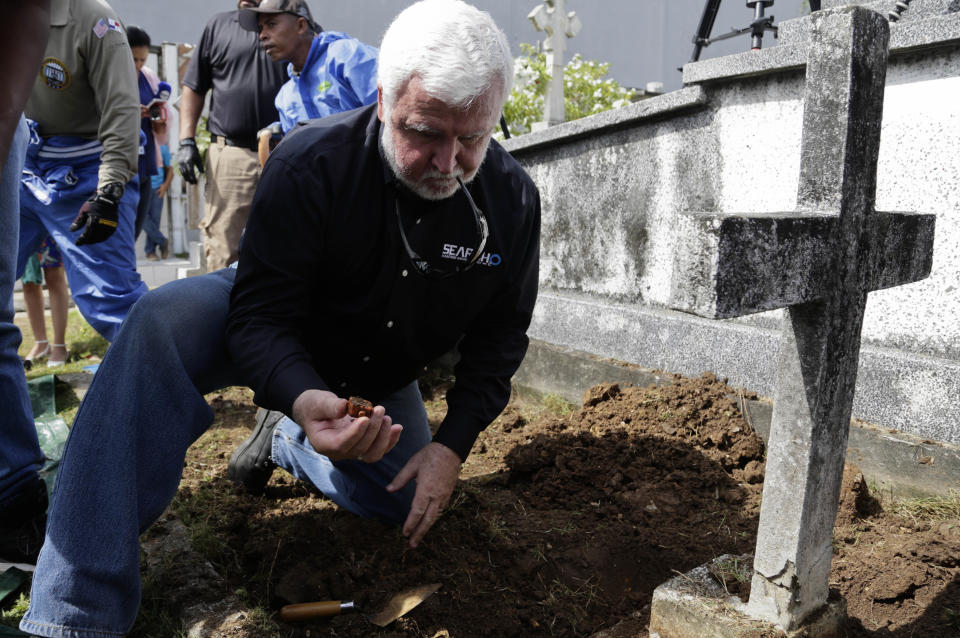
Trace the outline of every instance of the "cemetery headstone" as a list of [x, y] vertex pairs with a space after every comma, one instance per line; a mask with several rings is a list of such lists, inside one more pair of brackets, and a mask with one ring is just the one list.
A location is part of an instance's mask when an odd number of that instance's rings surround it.
[[543, 49], [546, 54], [546, 64], [551, 76], [544, 100], [544, 111], [543, 126], [537, 128], [555, 125], [565, 120], [563, 83], [564, 55], [566, 48], [566, 39], [576, 36], [582, 27], [581, 21], [575, 12], [566, 12], [566, 0], [546, 0], [528, 14], [528, 18], [537, 30], [545, 32], [547, 36], [543, 43]]
[[857, 370], [863, 317], [868, 292], [918, 281], [930, 275], [935, 215], [874, 211], [889, 28], [886, 17], [866, 8], [850, 6], [813, 14], [807, 65], [799, 187], [795, 212], [750, 214], [684, 213], [680, 217], [672, 297], [676, 308], [710, 318], [725, 318], [785, 307], [763, 496], [748, 614], [789, 630], [798, 626], [826, 604], [832, 551], [832, 531], [837, 511]]

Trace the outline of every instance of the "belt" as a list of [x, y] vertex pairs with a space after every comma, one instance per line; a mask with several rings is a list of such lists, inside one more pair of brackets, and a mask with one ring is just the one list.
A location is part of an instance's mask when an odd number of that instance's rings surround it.
[[225, 146], [244, 148], [255, 152], [258, 148], [258, 144], [256, 139], [246, 140], [241, 140], [224, 137], [212, 133], [210, 137], [212, 145], [222, 141]]

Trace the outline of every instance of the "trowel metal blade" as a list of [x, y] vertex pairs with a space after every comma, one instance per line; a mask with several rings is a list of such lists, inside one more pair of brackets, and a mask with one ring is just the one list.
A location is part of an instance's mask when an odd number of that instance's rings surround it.
[[379, 612], [373, 614], [367, 617], [373, 624], [384, 627], [407, 613], [437, 591], [441, 586], [440, 582], [407, 589], [393, 596]]

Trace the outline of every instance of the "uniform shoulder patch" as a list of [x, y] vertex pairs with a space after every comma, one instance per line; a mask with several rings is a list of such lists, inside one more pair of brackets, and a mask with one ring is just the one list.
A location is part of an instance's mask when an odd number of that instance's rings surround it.
[[102, 39], [108, 31], [123, 32], [122, 26], [118, 20], [111, 18], [100, 18], [94, 26], [93, 31], [98, 39]]
[[45, 85], [49, 88], [56, 90], [64, 90], [69, 86], [71, 79], [70, 71], [62, 60], [54, 57], [47, 57], [41, 63], [40, 75]]

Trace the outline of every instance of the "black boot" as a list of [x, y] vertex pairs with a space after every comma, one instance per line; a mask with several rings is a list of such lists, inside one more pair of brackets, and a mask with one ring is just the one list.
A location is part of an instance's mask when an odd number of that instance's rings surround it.
[[256, 494], [262, 493], [276, 465], [270, 457], [273, 431], [276, 425], [284, 416], [282, 412], [271, 411], [260, 409], [257, 414], [256, 425], [251, 436], [242, 443], [231, 456], [228, 466], [228, 478], [235, 483], [242, 485], [250, 492]]
[[30, 481], [19, 490], [0, 503], [0, 561], [35, 564], [44, 539], [48, 498], [45, 482], [38, 477]]

